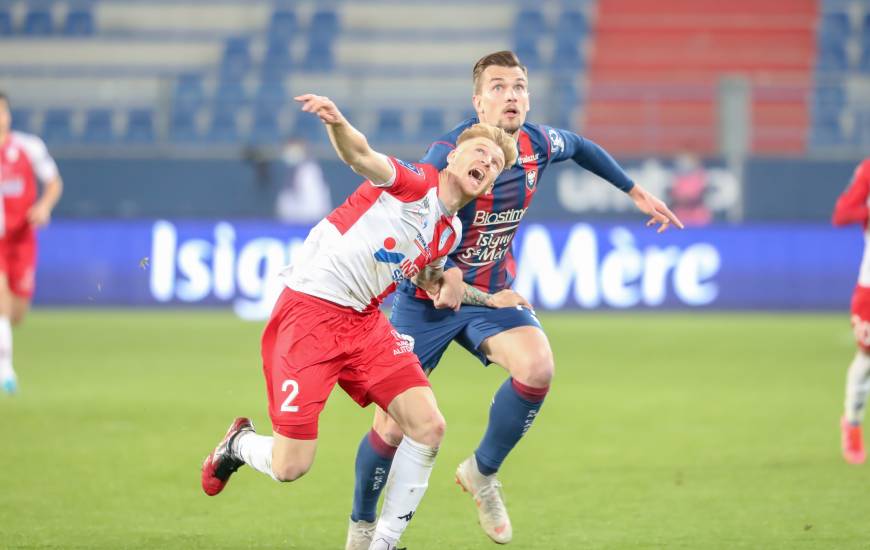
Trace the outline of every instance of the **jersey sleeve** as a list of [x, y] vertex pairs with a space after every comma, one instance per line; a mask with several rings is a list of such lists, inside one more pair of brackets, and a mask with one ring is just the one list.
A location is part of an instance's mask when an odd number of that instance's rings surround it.
[[393, 157], [387, 157], [395, 170], [392, 179], [382, 184], [371, 183], [377, 187], [382, 188], [388, 193], [405, 202], [419, 199], [428, 192], [430, 188], [437, 185], [437, 171], [432, 174], [425, 165], [409, 163]]
[[870, 158], [858, 166], [849, 185], [837, 200], [831, 221], [835, 225], [844, 225], [856, 223], [866, 224], [868, 220], [868, 209], [867, 202], [870, 191]]
[[54, 160], [50, 155], [46, 146], [43, 140], [35, 135], [25, 134], [19, 134], [18, 136], [27, 154], [37, 178], [44, 183], [57, 177], [59, 172], [56, 164]]
[[571, 159], [580, 166], [604, 179], [622, 191], [627, 192], [634, 188], [634, 183], [623, 169], [607, 151], [592, 141], [570, 131], [544, 126], [540, 127], [545, 134], [549, 143], [549, 150], [550, 162], [560, 162]]

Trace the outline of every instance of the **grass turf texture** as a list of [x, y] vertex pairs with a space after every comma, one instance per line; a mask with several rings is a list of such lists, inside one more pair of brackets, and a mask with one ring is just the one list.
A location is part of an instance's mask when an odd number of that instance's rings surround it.
[[[558, 362], [556, 380], [541, 415], [501, 471], [515, 532], [512, 548], [865, 548], [870, 467], [849, 467], [840, 459], [838, 422], [845, 370], [854, 352], [845, 315], [591, 314], [542, 316]], [[224, 312], [93, 312], [37, 310], [15, 334], [15, 356], [23, 392], [14, 398], [0, 398], [0, 548], [342, 548], [350, 506], [354, 452], [372, 417], [337, 389], [321, 418], [320, 446], [313, 470], [298, 482], [280, 485], [244, 467], [219, 497], [205, 497], [199, 486], [199, 466], [235, 415], [250, 415], [261, 432], [270, 430], [258, 353], [259, 323], [243, 323]], [[463, 350], [454, 347], [433, 376], [435, 390], [449, 426], [426, 496], [402, 543], [412, 549], [494, 548], [478, 527], [473, 502], [453, 484], [453, 468], [473, 450], [482, 433], [491, 396], [505, 377], [499, 368], [484, 369]]]

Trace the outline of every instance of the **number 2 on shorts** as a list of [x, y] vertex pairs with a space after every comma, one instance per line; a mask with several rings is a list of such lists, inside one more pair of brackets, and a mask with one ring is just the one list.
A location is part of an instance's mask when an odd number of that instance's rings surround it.
[[280, 408], [281, 412], [298, 412], [299, 408], [297, 405], [291, 405], [292, 401], [296, 398], [299, 392], [299, 386], [296, 380], [288, 379], [282, 383], [281, 392], [286, 392], [289, 386], [291, 388], [289, 394], [283, 402]]

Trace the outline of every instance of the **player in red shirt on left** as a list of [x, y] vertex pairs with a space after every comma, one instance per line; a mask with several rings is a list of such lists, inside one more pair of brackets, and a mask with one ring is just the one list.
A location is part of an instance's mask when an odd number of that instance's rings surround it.
[[[12, 361], [12, 326], [20, 323], [29, 309], [34, 290], [36, 258], [36, 230], [49, 222], [53, 208], [61, 197], [63, 184], [55, 162], [49, 154], [44, 142], [37, 136], [11, 130], [12, 119], [8, 97], [0, 91], [0, 195], [3, 201], [0, 223], [0, 385], [7, 394], [15, 394], [18, 384]], [[41, 196], [37, 189], [37, 180], [44, 184]]]

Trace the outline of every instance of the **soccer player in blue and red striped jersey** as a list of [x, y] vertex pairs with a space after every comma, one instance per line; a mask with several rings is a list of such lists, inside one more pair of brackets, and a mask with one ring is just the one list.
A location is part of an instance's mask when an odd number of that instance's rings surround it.
[[[606, 180], [630, 196], [640, 211], [651, 217], [647, 225], [659, 225], [659, 231], [681, 223], [665, 204], [633, 181], [604, 149], [573, 132], [526, 122], [529, 100], [527, 71], [513, 52], [503, 51], [484, 56], [473, 68], [473, 101], [478, 116], [464, 121], [432, 144], [422, 161], [443, 168], [460, 132], [481, 120], [502, 128], [516, 139], [519, 159], [496, 179], [492, 191], [479, 197], [458, 211], [464, 227], [463, 241], [449, 259], [440, 293], [431, 297], [410, 283], [402, 285], [394, 303], [391, 320], [398, 331], [414, 339], [414, 349], [427, 373], [432, 373], [448, 345], [455, 340], [486, 365], [495, 362], [510, 373], [493, 398], [487, 427], [477, 450], [456, 469], [457, 482], [475, 498], [481, 526], [494, 542], [508, 543], [513, 533], [496, 474], [506, 457], [533, 423], [549, 389], [555, 366], [548, 339], [528, 303], [509, 289], [516, 272], [511, 245], [517, 229], [538, 188], [543, 173], [551, 164], [571, 160]], [[363, 437], [357, 453], [354, 501], [346, 549], [368, 548], [367, 541], [376, 515], [377, 501], [403, 433], [382, 411], [377, 411], [373, 429]]]

